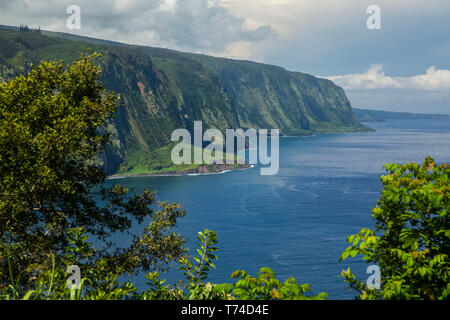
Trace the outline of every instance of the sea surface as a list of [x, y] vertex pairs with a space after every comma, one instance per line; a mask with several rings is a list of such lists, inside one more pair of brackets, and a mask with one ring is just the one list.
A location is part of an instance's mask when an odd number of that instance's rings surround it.
[[[426, 155], [432, 155], [438, 163], [450, 162], [450, 120], [397, 120], [393, 121], [367, 123], [376, 132], [327, 134], [304, 137], [286, 137], [280, 139], [280, 170], [276, 176], [262, 176], [257, 165], [251, 169], [210, 175], [130, 178], [108, 180], [107, 184], [119, 183], [140, 192], [147, 188], [157, 190], [158, 199], [183, 203], [187, 215], [180, 219], [176, 231], [188, 239], [187, 245], [195, 255], [197, 232], [205, 228], [215, 230], [219, 235], [217, 268], [211, 272], [209, 280], [215, 282], [229, 282], [231, 273], [240, 268], [255, 275], [261, 267], [271, 267], [282, 281], [292, 276], [300, 283], [309, 283], [313, 293], [325, 292], [329, 294], [329, 299], [352, 299], [355, 295], [339, 275], [341, 270], [350, 266], [361, 279], [367, 279], [366, 269], [367, 265], [356, 258], [339, 263], [338, 259], [342, 251], [347, 247], [346, 238], [365, 227], [374, 227], [370, 209], [375, 206], [382, 187], [379, 176], [383, 174], [383, 164], [390, 163], [422, 162]], [[172, 271], [163, 275], [171, 284], [182, 276], [180, 272]], [[135, 280], [140, 288], [145, 289], [145, 278], [140, 274]]]

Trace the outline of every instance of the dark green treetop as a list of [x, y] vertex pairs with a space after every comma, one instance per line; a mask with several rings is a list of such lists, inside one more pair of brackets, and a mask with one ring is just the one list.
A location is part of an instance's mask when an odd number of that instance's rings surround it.
[[[79, 253], [68, 263], [90, 266], [97, 265], [99, 261], [105, 262], [105, 272], [136, 272], [142, 269], [153, 270], [181, 257], [185, 251], [183, 247], [184, 240], [169, 229], [176, 224], [177, 218], [185, 214], [178, 204], [161, 203], [156, 201], [155, 194], [147, 190], [143, 194], [133, 195], [125, 188], [118, 185], [108, 188], [104, 187], [103, 183], [107, 177], [97, 162], [109, 137], [105, 126], [113, 117], [120, 99], [112, 93], [106, 91], [104, 85], [98, 81], [102, 69], [94, 63], [99, 54], [84, 54], [78, 61], [65, 68], [62, 62], [43, 62], [27, 74], [20, 76], [0, 85], [0, 287], [14, 278], [23, 287], [54, 259], [60, 264], [64, 252], [69, 245], [68, 233], [81, 229], [96, 239], [98, 248]], [[116, 232], [128, 232], [133, 223], [139, 223], [150, 222], [141, 235], [130, 235], [131, 239], [127, 247], [120, 247], [107, 237]]]

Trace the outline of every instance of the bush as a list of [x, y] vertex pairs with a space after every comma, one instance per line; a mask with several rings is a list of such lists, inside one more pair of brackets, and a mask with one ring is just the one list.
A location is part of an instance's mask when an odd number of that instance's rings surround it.
[[449, 299], [450, 287], [450, 261], [448, 256], [450, 252], [449, 185], [450, 166], [446, 164], [437, 165], [431, 157], [427, 157], [421, 166], [414, 163], [402, 164], [389, 164], [385, 166], [388, 174], [380, 177], [384, 187], [381, 197], [372, 212], [375, 223], [375, 230], [363, 229], [358, 234], [348, 237], [348, 241], [351, 245], [342, 254], [340, 259], [362, 255], [362, 259], [373, 264], [378, 264], [381, 271], [381, 285], [379, 290], [369, 287], [348, 270], [343, 271], [342, 275], [352, 288], [357, 290], [361, 299]]

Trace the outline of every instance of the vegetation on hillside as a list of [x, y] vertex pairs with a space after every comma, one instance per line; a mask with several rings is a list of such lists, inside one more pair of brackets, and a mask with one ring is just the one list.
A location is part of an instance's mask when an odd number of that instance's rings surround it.
[[290, 72], [280, 67], [247, 61], [243, 61], [199, 55], [187, 54], [191, 58], [203, 64], [212, 70], [224, 81], [225, 85], [237, 104], [237, 113], [240, 125], [247, 128], [280, 128], [282, 135], [301, 135], [324, 132], [355, 131], [366, 131], [370, 129], [360, 124], [353, 111], [343, 89], [328, 80], [314, 77], [308, 74], [297, 72]]
[[[151, 152], [150, 154], [141, 150], [136, 151], [132, 156], [127, 158], [121, 165], [117, 174], [118, 176], [125, 175], [145, 175], [171, 173], [181, 173], [186, 172], [188, 173], [202, 166], [212, 167], [207, 164], [203, 159], [203, 163], [196, 164], [194, 161], [194, 157], [195, 149], [202, 153], [206, 150], [203, 148], [201, 149], [191, 145], [191, 164], [173, 164], [171, 157], [172, 150], [177, 143], [174, 142]], [[238, 163], [237, 159], [238, 159], [237, 155], [233, 154], [235, 161], [234, 165], [229, 166], [237, 169], [242, 167]], [[219, 152], [218, 157], [222, 158], [224, 164], [226, 161], [227, 153]], [[220, 171], [225, 167], [218, 165], [216, 169]], [[211, 154], [214, 158], [216, 152], [212, 150]]]
[[120, 93], [123, 107], [118, 110], [115, 119], [110, 125], [111, 145], [105, 148], [105, 169], [109, 174], [141, 171], [145, 167], [153, 166], [168, 170], [163, 163], [156, 163], [141, 155], [151, 153], [170, 144], [170, 137], [173, 130], [180, 128], [192, 130], [194, 121], [202, 120], [204, 129], [215, 128], [223, 131], [227, 128], [280, 129], [281, 135], [305, 135], [318, 132], [359, 131], [369, 130], [358, 122], [342, 89], [330, 81], [299, 73], [287, 71], [281, 68], [257, 63], [191, 55], [165, 49], [132, 46], [71, 35], [47, 32], [21, 32], [0, 28], [0, 83], [31, 71], [30, 63], [39, 64], [41, 60], [61, 59], [66, 63], [72, 63], [89, 47], [103, 55], [97, 62], [103, 68], [102, 79], [107, 89]]

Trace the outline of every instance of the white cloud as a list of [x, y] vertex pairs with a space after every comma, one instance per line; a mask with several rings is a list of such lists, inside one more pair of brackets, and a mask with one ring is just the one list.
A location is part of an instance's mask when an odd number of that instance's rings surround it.
[[382, 64], [372, 65], [367, 72], [360, 74], [353, 74], [334, 76], [328, 76], [324, 77], [334, 82], [345, 89], [350, 90], [361, 90], [384, 89], [403, 89], [412, 90], [435, 91], [443, 91], [450, 90], [450, 70], [444, 69], [438, 69], [434, 66], [429, 67], [424, 74], [415, 75], [410, 77], [395, 77], [389, 76], [384, 73]]
[[159, 8], [162, 11], [174, 11], [177, 0], [164, 0], [166, 1], [162, 2]]
[[426, 74], [413, 76], [409, 78], [404, 78], [407, 83], [409, 82], [410, 87], [425, 90], [450, 90], [450, 70], [444, 69], [438, 69], [434, 66], [432, 66], [426, 70]]

